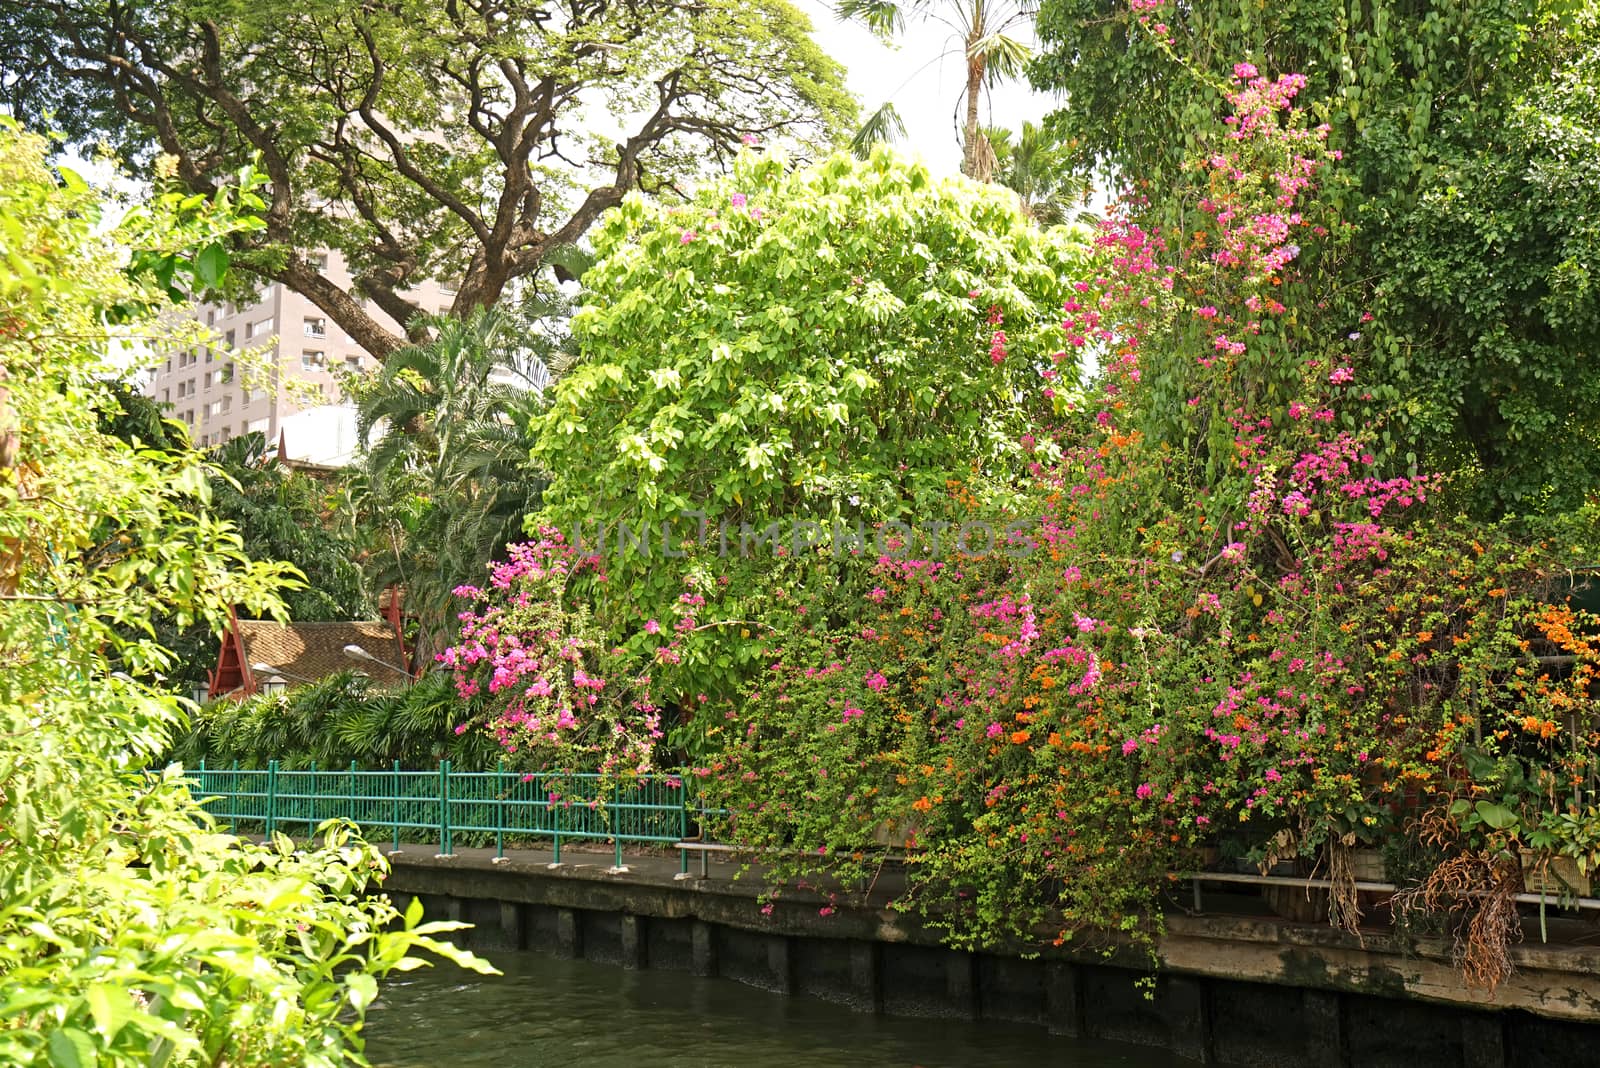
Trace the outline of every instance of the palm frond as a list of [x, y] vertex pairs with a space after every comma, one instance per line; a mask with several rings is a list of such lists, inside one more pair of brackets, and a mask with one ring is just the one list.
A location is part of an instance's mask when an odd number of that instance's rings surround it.
[[853, 153], [858, 159], [866, 159], [870, 154], [873, 146], [880, 143], [893, 144], [906, 136], [906, 127], [894, 104], [886, 101], [866, 119], [851, 138], [850, 146]]

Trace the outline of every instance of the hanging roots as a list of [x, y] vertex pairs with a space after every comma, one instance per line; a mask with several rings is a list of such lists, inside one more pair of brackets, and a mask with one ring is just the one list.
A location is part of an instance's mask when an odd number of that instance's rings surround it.
[[1454, 920], [1454, 959], [1469, 986], [1486, 988], [1492, 998], [1497, 986], [1508, 978], [1514, 970], [1508, 951], [1510, 945], [1521, 940], [1523, 934], [1516, 898], [1521, 888], [1521, 870], [1514, 860], [1502, 853], [1485, 851], [1456, 855], [1437, 866], [1420, 886], [1394, 895], [1395, 912], [1415, 910], [1438, 915], [1450, 915]]
[[1362, 916], [1351, 857], [1356, 838], [1352, 832], [1341, 838], [1331, 839], [1328, 843], [1329, 878], [1331, 883], [1329, 899], [1329, 924], [1340, 928], [1360, 938], [1360, 923]]

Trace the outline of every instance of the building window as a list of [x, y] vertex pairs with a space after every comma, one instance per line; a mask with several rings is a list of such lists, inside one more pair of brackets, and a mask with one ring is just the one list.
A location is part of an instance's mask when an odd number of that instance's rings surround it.
[[348, 355], [344, 359], [346, 370], [353, 373], [359, 373], [361, 370], [361, 357], [358, 355]]
[[165, 372], [172, 372], [172, 361], [170, 358], [165, 361]]
[[271, 332], [274, 326], [274, 321], [271, 317], [250, 325], [248, 335], [251, 339]]
[[312, 253], [307, 256], [308, 264], [315, 270], [320, 271], [325, 271], [328, 266], [328, 256], [324, 253]]
[[322, 317], [306, 317], [304, 321], [304, 336], [312, 338], [326, 338], [326, 319]]
[[171, 402], [171, 393], [170, 389], [164, 389], [162, 392], [162, 400], [164, 404]]
[[224, 399], [212, 402], [208, 405], [206, 410], [208, 418], [217, 416], [228, 410], [230, 406], [229, 402], [232, 398], [224, 398]]
[[235, 338], [236, 334], [235, 330], [231, 329], [226, 331], [224, 336], [225, 344], [230, 350], [235, 346]]
[[327, 364], [325, 351], [317, 350], [304, 350], [302, 354], [301, 365], [303, 371], [320, 371], [325, 369]]
[[266, 434], [269, 427], [269, 419], [264, 418], [249, 422], [245, 429], [245, 433], [257, 433]]

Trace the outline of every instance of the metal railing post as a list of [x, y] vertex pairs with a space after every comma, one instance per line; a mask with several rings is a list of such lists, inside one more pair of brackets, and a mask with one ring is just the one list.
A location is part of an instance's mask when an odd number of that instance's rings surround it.
[[[678, 799], [679, 827], [678, 842], [687, 841], [688, 815], [687, 790], [680, 788], [680, 795]], [[680, 875], [687, 876], [688, 872], [688, 851], [680, 848]]]
[[314, 838], [315, 832], [315, 823], [317, 783], [317, 762], [313, 761], [310, 766], [309, 775], [309, 787], [307, 791], [307, 807], [308, 840]]
[[393, 807], [393, 853], [400, 853], [401, 781], [400, 762], [397, 758], [393, 763], [392, 799]]
[[504, 835], [507, 811], [506, 804], [506, 786], [503, 759], [497, 760], [495, 785], [497, 793], [496, 846], [496, 861], [504, 860]]
[[560, 809], [552, 798], [547, 782], [543, 794], [547, 811], [551, 818], [551, 827], [554, 846], [553, 865], [559, 865], [561, 861]]
[[441, 856], [453, 856], [449, 806], [450, 799], [449, 782], [450, 762], [443, 759], [440, 763], [440, 788], [439, 801], [441, 836]]
[[621, 825], [621, 816], [620, 783], [613, 783], [613, 804], [610, 822], [615, 846], [615, 860], [614, 869], [620, 871], [623, 867]]
[[265, 833], [269, 838], [274, 834], [275, 826], [278, 761], [270, 760], [268, 765], [266, 809], [265, 818]]

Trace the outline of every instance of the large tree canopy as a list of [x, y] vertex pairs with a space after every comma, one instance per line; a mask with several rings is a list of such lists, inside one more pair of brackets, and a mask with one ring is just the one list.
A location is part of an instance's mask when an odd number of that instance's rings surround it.
[[[533, 273], [552, 249], [574, 242], [630, 189], [668, 190], [750, 138], [825, 145], [854, 120], [854, 102], [842, 86], [841, 69], [808, 38], [809, 22], [784, 0], [460, 0], [351, 4], [338, 0], [38, 0], [0, 13], [0, 83], [18, 115], [48, 119], [76, 139], [106, 139], [130, 157], [167, 154], [190, 189], [209, 192], [254, 157], [271, 181], [265, 227], [236, 249], [235, 265], [258, 279], [279, 281], [310, 298], [370, 352], [383, 356], [404, 342], [373, 310], [409, 324], [420, 310], [406, 292], [429, 278], [456, 285], [455, 312], [493, 305], [515, 279]], [[343, 288], [304, 249], [338, 248], [349, 261], [356, 282]]]

